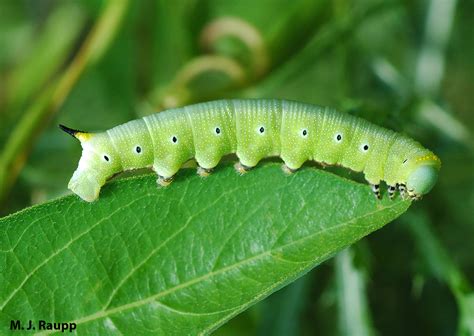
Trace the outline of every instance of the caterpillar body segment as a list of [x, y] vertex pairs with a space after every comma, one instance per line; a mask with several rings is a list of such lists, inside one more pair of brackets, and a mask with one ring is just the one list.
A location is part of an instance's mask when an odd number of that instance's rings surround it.
[[338, 112], [332, 109], [303, 103], [273, 99], [248, 99], [244, 100], [221, 100], [197, 104], [169, 110], [129, 122], [101, 133], [89, 133], [60, 126], [63, 130], [79, 139], [83, 148], [82, 156], [68, 187], [86, 201], [93, 201], [98, 197], [101, 186], [113, 175], [123, 170], [150, 167], [159, 175], [158, 184], [168, 185], [175, 174], [186, 161], [194, 157], [199, 166], [198, 173], [202, 176], [208, 175], [224, 155], [235, 153], [239, 159], [236, 168], [241, 174], [256, 166], [261, 159], [271, 156], [280, 156], [284, 162], [284, 170], [288, 173], [294, 173], [305, 161], [312, 160], [325, 164], [343, 166], [355, 171], [364, 172], [366, 180], [372, 185], [376, 197], [380, 196], [378, 185], [384, 180], [390, 187], [390, 196], [394, 195], [397, 185], [401, 193], [407, 192], [410, 197], [418, 198], [429, 191], [436, 181], [441, 161], [431, 152], [412, 139], [375, 125], [363, 119]]

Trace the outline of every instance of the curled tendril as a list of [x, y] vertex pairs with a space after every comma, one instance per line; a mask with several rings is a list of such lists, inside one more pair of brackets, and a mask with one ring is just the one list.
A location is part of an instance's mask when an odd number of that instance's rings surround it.
[[225, 73], [228, 76], [237, 84], [244, 82], [245, 78], [245, 73], [240, 64], [234, 60], [224, 56], [214, 55], [206, 55], [195, 58], [189, 62], [180, 70], [175, 79], [175, 85], [183, 86], [190, 82], [192, 79], [205, 72], [212, 71], [217, 71]]
[[[239, 87], [262, 76], [269, 69], [269, 59], [263, 38], [258, 30], [247, 22], [237, 17], [222, 17], [212, 21], [204, 27], [200, 35], [200, 44], [202, 48], [211, 54], [198, 56], [192, 59], [184, 65], [178, 72], [169, 87], [163, 90], [158, 90], [152, 93], [152, 96], [158, 97], [159, 104], [154, 108], [159, 110], [181, 106], [193, 100], [195, 95], [189, 85], [193, 80], [203, 74], [215, 71], [224, 74], [229, 77], [231, 83], [220, 89], [228, 89], [232, 87]], [[225, 37], [234, 37], [241, 41], [250, 52], [250, 69], [246, 69], [244, 65], [234, 58], [224, 55], [218, 55], [216, 46], [218, 40]]]
[[204, 27], [200, 35], [200, 44], [203, 49], [209, 51], [214, 51], [214, 48], [216, 41], [223, 37], [231, 36], [237, 38], [247, 47], [251, 54], [252, 69], [253, 74], [257, 77], [261, 76], [268, 70], [269, 64], [269, 58], [263, 37], [257, 29], [249, 23], [237, 17], [222, 17], [210, 22]]
[[246, 74], [241, 64], [233, 59], [224, 56], [216, 55], [205, 55], [194, 58], [184, 65], [177, 74], [171, 86], [162, 97], [160, 109], [165, 109], [177, 107], [185, 104], [192, 99], [192, 94], [188, 86], [193, 80], [202, 74], [213, 71], [217, 71], [226, 75], [230, 78], [233, 86], [239, 86], [246, 82]]

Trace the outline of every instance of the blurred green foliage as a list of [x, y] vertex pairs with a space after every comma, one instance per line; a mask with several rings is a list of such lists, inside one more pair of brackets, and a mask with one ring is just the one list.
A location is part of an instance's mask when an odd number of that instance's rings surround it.
[[[0, 172], [10, 186], [2, 191], [0, 213], [4, 215], [67, 193], [66, 186], [80, 155], [80, 146], [72, 139], [59, 132], [58, 123], [88, 130], [101, 130], [170, 106], [223, 97], [275, 97], [333, 106], [414, 137], [441, 157], [443, 164], [439, 182], [432, 192], [414, 206], [400, 219], [356, 245], [340, 260], [326, 264], [237, 317], [217, 331], [227, 335], [256, 334], [287, 334], [288, 329], [297, 334], [333, 334], [349, 332], [344, 315], [348, 311], [339, 295], [348, 291], [341, 276], [355, 277], [360, 284], [357, 295], [366, 305], [362, 326], [353, 325], [354, 330], [373, 330], [381, 334], [450, 334], [474, 332], [472, 284], [474, 280], [474, 258], [472, 238], [474, 234], [474, 145], [473, 137], [474, 75], [474, 1], [421, 0], [249, 1], [124, 1], [124, 17], [104, 30], [112, 36], [97, 59], [84, 67], [63, 100], [46, 108], [51, 99], [49, 91], [60, 80], [94, 31], [109, 2], [96, 0], [72, 1], [6, 1], [0, 2], [0, 148], [2, 155], [12, 141], [23, 144], [13, 162], [20, 175]], [[248, 32], [245, 36], [222, 36], [207, 46], [202, 45], [202, 31], [214, 21], [228, 17], [238, 18], [237, 32]], [[27, 112], [35, 109], [46, 116], [34, 125], [35, 132], [21, 139], [11, 139]]]

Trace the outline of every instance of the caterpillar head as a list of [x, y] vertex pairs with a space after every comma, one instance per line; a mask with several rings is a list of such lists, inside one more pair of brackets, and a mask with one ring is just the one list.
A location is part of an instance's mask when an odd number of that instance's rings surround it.
[[437, 180], [440, 167], [441, 163], [438, 157], [432, 153], [419, 157], [415, 160], [415, 164], [413, 168], [408, 176], [407, 181], [407, 186], [408, 192], [410, 197], [417, 199], [431, 190], [435, 184]]
[[69, 189], [86, 201], [91, 202], [97, 199], [101, 188], [108, 178], [119, 172], [121, 168], [119, 157], [115, 151], [106, 133], [89, 133], [68, 128], [60, 124], [60, 128], [67, 133], [80, 140], [83, 150], [78, 166], [71, 179], [68, 185]]

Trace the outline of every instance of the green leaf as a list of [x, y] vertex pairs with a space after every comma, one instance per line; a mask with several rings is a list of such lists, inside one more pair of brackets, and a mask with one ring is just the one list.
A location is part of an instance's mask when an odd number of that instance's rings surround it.
[[311, 167], [305, 168], [290, 176], [283, 174], [278, 164], [270, 163], [257, 168], [243, 176], [238, 176], [230, 165], [220, 166], [213, 175], [205, 179], [196, 176], [193, 170], [183, 169], [169, 188], [157, 188], [154, 176], [148, 175], [116, 181], [105, 186], [98, 201], [91, 203], [82, 202], [77, 196], [70, 196], [28, 209], [0, 220], [0, 333], [6, 333], [11, 320], [63, 322], [75, 321], [79, 334], [176, 334], [208, 333], [251, 305], [302, 275], [337, 252], [386, 224], [404, 212], [410, 205], [410, 201], [375, 200], [369, 187]]

